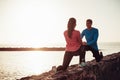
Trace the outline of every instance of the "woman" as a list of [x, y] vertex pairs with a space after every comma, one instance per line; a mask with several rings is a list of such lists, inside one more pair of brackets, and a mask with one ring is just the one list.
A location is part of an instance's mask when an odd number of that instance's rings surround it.
[[83, 51], [84, 47], [83, 45], [82, 47], [82, 40], [80, 36], [80, 32], [77, 30], [75, 30], [76, 23], [76, 19], [74, 18], [70, 18], [68, 22], [67, 29], [64, 33], [64, 35], [66, 42], [66, 46], [64, 58], [62, 66], [59, 66], [57, 69], [57, 71], [61, 70], [65, 71], [63, 70], [66, 70], [69, 65], [70, 62], [73, 56], [78, 56], [79, 54], [81, 58], [80, 62], [82, 62], [82, 56], [84, 56], [84, 49]]

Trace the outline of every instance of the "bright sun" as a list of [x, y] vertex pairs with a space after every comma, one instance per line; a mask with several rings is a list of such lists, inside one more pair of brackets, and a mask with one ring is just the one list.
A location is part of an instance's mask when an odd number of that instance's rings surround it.
[[[11, 34], [14, 34], [15, 37], [11, 39], [11, 38], [13, 35], [12, 36], [8, 36], [8, 37], [10, 40], [10, 42], [13, 42], [15, 44], [19, 44], [35, 47], [35, 48], [39, 47], [52, 45], [57, 42], [62, 41], [59, 34], [61, 34], [62, 37], [62, 33], [63, 31], [61, 27], [58, 27], [62, 25], [60, 25], [58, 26], [58, 22], [62, 22], [60, 20], [60, 16], [57, 15], [58, 13], [57, 9], [50, 4], [47, 3], [43, 4], [41, 3], [37, 4], [36, 2], [32, 2], [28, 4], [24, 4], [20, 2], [16, 2], [16, 4], [12, 4], [11, 2], [11, 6], [8, 7], [9, 11], [6, 14], [11, 21], [11, 22], [8, 23], [10, 24], [12, 28], [11, 29]], [[60, 37], [55, 37], [55, 36], [59, 36]], [[15, 7], [12, 6], [17, 6]], [[11, 11], [11, 15], [10, 13]], [[7, 31], [6, 33], [8, 33]]]

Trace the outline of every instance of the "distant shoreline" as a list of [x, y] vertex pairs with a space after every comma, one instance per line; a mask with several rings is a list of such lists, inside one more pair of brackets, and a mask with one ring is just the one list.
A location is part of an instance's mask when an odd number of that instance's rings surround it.
[[64, 47], [56, 48], [58, 47], [53, 48], [55, 47], [51, 48], [43, 47], [45, 48], [0, 48], [0, 51], [64, 51], [66, 49]]

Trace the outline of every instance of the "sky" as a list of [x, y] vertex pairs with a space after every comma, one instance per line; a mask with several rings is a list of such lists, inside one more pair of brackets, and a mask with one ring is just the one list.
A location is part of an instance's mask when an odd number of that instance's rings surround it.
[[120, 42], [120, 0], [0, 0], [0, 44], [3, 45], [20, 45], [36, 47], [51, 46], [61, 46], [65, 44], [65, 40], [63, 34], [63, 33], [67, 28], [67, 24], [68, 20], [72, 17], [76, 18], [77, 22], [77, 24], [76, 29], [80, 31], [81, 32], [86, 28], [85, 21], [86, 23], [86, 19], [92, 19], [93, 21], [93, 27], [95, 27], [99, 29], [99, 38], [98, 42]]

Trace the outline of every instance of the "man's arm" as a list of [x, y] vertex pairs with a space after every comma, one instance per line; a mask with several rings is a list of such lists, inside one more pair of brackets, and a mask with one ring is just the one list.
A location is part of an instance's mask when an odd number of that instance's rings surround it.
[[93, 40], [86, 44], [89, 45], [96, 43], [98, 39], [99, 34], [98, 30], [95, 30], [94, 36]]
[[84, 29], [81, 34], [81, 40], [83, 38], [85, 34], [84, 33]]

